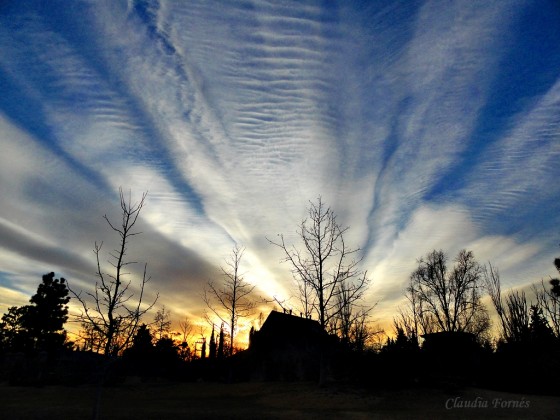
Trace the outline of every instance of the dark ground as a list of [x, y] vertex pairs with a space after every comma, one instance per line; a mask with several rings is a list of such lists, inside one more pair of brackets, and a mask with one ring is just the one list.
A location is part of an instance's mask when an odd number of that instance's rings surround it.
[[[101, 419], [188, 419], [192, 418], [265, 419], [338, 419], [481, 418], [528, 418], [557, 419], [560, 412], [560, 397], [513, 394], [474, 388], [466, 388], [455, 391], [432, 388], [413, 388], [397, 390], [368, 390], [342, 387], [335, 385], [320, 388], [314, 383], [285, 383], [276, 382], [231, 384], [211, 383], [143, 383], [130, 381], [125, 384], [103, 390]], [[96, 387], [88, 386], [69, 387], [49, 386], [40, 388], [0, 385], [0, 419], [90, 419]], [[477, 401], [479, 405], [487, 402], [488, 408], [446, 408], [446, 403], [451, 407], [458, 404]], [[507, 405], [508, 401], [529, 403], [527, 408], [494, 408], [493, 403]]]

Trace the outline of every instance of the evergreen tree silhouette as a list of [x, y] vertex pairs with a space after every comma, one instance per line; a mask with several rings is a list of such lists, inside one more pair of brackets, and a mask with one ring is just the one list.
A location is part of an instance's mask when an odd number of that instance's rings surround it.
[[209, 358], [211, 359], [215, 359], [216, 357], [216, 349], [215, 330], [214, 326], [213, 324], [212, 330], [209, 347]]
[[[556, 297], [560, 298], [560, 279], [556, 278], [550, 280], [550, 284], [552, 285], [552, 292]], [[560, 274], [560, 258], [555, 258], [554, 263], [555, 267]]]
[[139, 328], [136, 334], [133, 339], [133, 343], [131, 349], [135, 349], [133, 350], [140, 353], [149, 353], [153, 348], [153, 338], [152, 334], [150, 330], [146, 324], [142, 324]]
[[129, 370], [133, 373], [143, 376], [147, 376], [151, 374], [153, 370], [153, 360], [155, 352], [153, 342], [153, 337], [149, 328], [144, 324], [142, 324], [133, 338], [133, 343], [131, 347], [125, 351], [124, 358]]
[[34, 342], [30, 336], [24, 322], [29, 310], [29, 306], [18, 307], [14, 306], [9, 308], [7, 313], [2, 316], [0, 326], [0, 350], [16, 352], [27, 352], [33, 349]]
[[38, 286], [37, 293], [31, 297], [30, 301], [32, 305], [30, 305], [27, 313], [24, 317], [24, 324], [27, 328], [28, 332], [35, 341], [37, 349], [49, 351], [53, 351], [62, 346], [66, 339], [66, 333], [64, 330], [64, 325], [68, 318], [69, 291], [64, 278], [59, 279], [55, 279], [55, 273], [51, 272], [42, 276], [42, 283]]
[[55, 279], [55, 273], [51, 272], [42, 276], [42, 281], [39, 285], [36, 294], [31, 297], [29, 305], [18, 307], [11, 307], [2, 317], [0, 340], [3, 347], [15, 351], [27, 352], [32, 351], [45, 351], [51, 356], [64, 346], [66, 339], [66, 332], [63, 327], [68, 318], [68, 303], [70, 299], [68, 295], [69, 291], [64, 278]]
[[555, 336], [553, 331], [548, 322], [543, 314], [543, 310], [537, 305], [531, 305], [530, 310], [530, 320], [529, 329], [531, 344], [538, 347], [551, 345], [555, 340]]
[[251, 348], [254, 344], [255, 330], [254, 326], [251, 326], [251, 328], [249, 334], [249, 348]]
[[201, 359], [205, 359], [206, 357], [206, 340], [204, 337], [203, 340], [201, 351]]
[[223, 359], [224, 355], [224, 334], [223, 325], [222, 323], [220, 330], [219, 339], [218, 350], [217, 355], [218, 359]]

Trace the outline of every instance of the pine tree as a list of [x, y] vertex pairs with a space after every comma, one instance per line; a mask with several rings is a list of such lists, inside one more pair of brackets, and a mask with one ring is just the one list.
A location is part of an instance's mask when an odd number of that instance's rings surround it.
[[34, 344], [35, 349], [42, 350], [52, 353], [62, 348], [66, 340], [66, 332], [63, 327], [68, 318], [68, 303], [70, 299], [65, 278], [55, 279], [55, 273], [51, 272], [42, 276], [42, 283], [38, 285], [37, 293], [31, 297], [30, 301], [31, 305], [25, 306], [26, 310], [24, 315], [21, 320], [23, 327]]
[[223, 324], [222, 324], [220, 329], [219, 340], [218, 349], [218, 353], [217, 355], [218, 359], [223, 359], [224, 355], [224, 333]]
[[133, 343], [131, 349], [133, 349], [142, 352], [150, 352], [153, 348], [153, 338], [152, 334], [150, 330], [146, 325], [147, 324], [142, 324], [138, 329], [136, 334], [133, 339]]
[[34, 343], [28, 332], [24, 322], [28, 315], [29, 310], [29, 306], [18, 307], [14, 306], [9, 308], [7, 313], [2, 316], [0, 324], [0, 350], [7, 350], [17, 352], [25, 352], [33, 348]]
[[[555, 279], [551, 279], [550, 283], [552, 286], [552, 292], [556, 297], [560, 298], [560, 279], [556, 278]], [[554, 264], [558, 272], [560, 273], [560, 258], [556, 258], [554, 261]]]
[[531, 305], [530, 310], [530, 320], [529, 329], [531, 341], [533, 345], [538, 346], [546, 346], [554, 341], [555, 337], [553, 331], [549, 325], [546, 319], [543, 314], [542, 308], [536, 305]]
[[205, 359], [206, 357], [206, 340], [204, 337], [203, 340], [201, 351], [201, 359]]
[[216, 346], [215, 333], [214, 324], [213, 326], [210, 340], [209, 349], [209, 358], [211, 359], [215, 359], [216, 357]]
[[133, 342], [131, 347], [125, 351], [124, 356], [125, 361], [129, 364], [129, 368], [134, 372], [143, 376], [151, 374], [151, 365], [153, 361], [155, 351], [153, 343], [153, 337], [149, 328], [143, 323], [138, 329], [132, 341]]
[[255, 333], [255, 329], [252, 325], [249, 334], [249, 349], [250, 347], [251, 349], [254, 344]]

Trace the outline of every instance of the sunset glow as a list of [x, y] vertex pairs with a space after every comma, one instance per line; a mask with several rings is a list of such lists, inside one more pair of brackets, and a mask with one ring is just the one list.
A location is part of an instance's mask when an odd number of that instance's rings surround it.
[[[116, 239], [102, 216], [119, 219], [119, 186], [137, 198], [149, 191], [135, 238], [130, 242], [131, 279], [140, 275], [146, 261], [150, 277], [146, 300], [160, 295], [159, 303], [171, 311], [174, 326], [187, 316], [196, 324], [194, 336], [211, 333], [201, 295], [207, 281], [220, 281], [220, 268], [236, 243], [246, 248], [241, 268], [261, 305], [252, 318], [240, 320], [239, 341], [246, 343], [248, 331], [262, 311], [273, 309], [261, 301], [278, 299], [299, 315], [297, 289], [280, 250], [268, 243], [282, 233], [288, 243], [297, 243], [296, 231], [310, 201], [320, 196], [334, 211], [341, 226], [349, 226], [346, 243], [360, 250], [361, 266], [373, 281], [364, 303], [377, 306], [372, 317], [388, 328], [418, 257], [439, 248], [454, 256], [461, 248], [472, 250], [478, 261], [499, 267], [505, 289], [522, 287], [554, 274], [553, 259], [559, 255], [560, 229], [560, 7], [556, 1], [455, 1], [328, 2], [208, 1], [32, 1], [2, 1], [0, 17], [0, 312], [28, 302], [43, 274], [53, 271], [77, 290], [92, 290], [95, 280], [94, 243], [104, 241], [104, 250], [113, 250]], [[79, 309], [72, 300], [72, 314]]]

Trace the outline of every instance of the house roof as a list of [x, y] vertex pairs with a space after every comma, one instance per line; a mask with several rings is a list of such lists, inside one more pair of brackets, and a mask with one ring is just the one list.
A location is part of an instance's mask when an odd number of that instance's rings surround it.
[[258, 333], [262, 336], [293, 337], [298, 336], [321, 335], [326, 335], [326, 333], [321, 327], [318, 321], [302, 317], [276, 311], [271, 311]]

